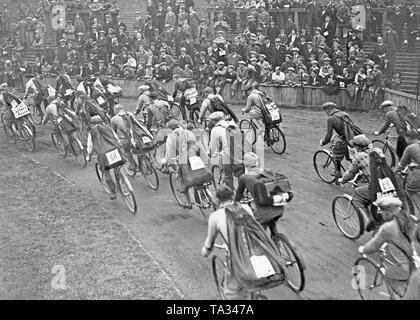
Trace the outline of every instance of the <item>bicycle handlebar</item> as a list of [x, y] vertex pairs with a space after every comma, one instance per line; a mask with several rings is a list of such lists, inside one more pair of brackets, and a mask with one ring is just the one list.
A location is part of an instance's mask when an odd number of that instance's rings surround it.
[[224, 251], [228, 252], [228, 248], [226, 244], [220, 244], [222, 245], [218, 244], [214, 244], [213, 247], [219, 249], [226, 250]]

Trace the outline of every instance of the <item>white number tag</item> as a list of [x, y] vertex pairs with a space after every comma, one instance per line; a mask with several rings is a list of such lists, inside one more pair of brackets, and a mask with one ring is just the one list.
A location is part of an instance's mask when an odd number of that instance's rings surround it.
[[97, 99], [97, 102], [101, 105], [105, 104], [106, 102], [100, 95]]
[[52, 96], [55, 96], [56, 92], [54, 88], [50, 87], [47, 88], [48, 94], [50, 97]]
[[191, 105], [196, 103], [197, 101], [195, 97], [194, 97], [190, 99], [190, 103]]
[[71, 95], [74, 91], [72, 89], [68, 89], [65, 91], [65, 95], [67, 96]]
[[169, 102], [173, 102], [174, 100], [174, 98], [172, 96], [168, 95], [168, 97], [167, 97]]
[[143, 136], [142, 139], [143, 143], [146, 144], [151, 142], [153, 141], [149, 138], [151, 137], [146, 136]]
[[345, 83], [343, 82], [339, 82], [340, 86], [340, 88], [344, 88], [345, 87]]
[[64, 118], [60, 117], [57, 119], [57, 123], [61, 123], [63, 119]]
[[30, 114], [30, 111], [28, 107], [23, 102], [18, 105], [14, 107], [11, 108], [11, 109], [13, 113], [15, 118], [17, 119], [29, 114]]
[[274, 195], [273, 198], [273, 205], [276, 206], [283, 206], [284, 204], [284, 200], [285, 200], [282, 195]]
[[115, 149], [105, 154], [109, 164], [110, 165], [114, 164], [122, 160], [119, 152], [118, 149]]
[[80, 91], [86, 93], [83, 82], [80, 82], [80, 83], [77, 88], [77, 91]]
[[269, 110], [272, 121], [275, 121], [280, 119], [280, 115], [278, 111], [279, 110]]
[[391, 192], [396, 190], [395, 187], [389, 177], [387, 177], [383, 179], [379, 179], [379, 184], [381, 189], [383, 193], [386, 193]]
[[262, 255], [263, 256], [251, 256], [250, 259], [252, 265], [254, 270], [257, 277], [258, 278], [265, 278], [275, 274], [275, 271], [272, 265], [266, 256]]
[[18, 103], [14, 100], [12, 100], [10, 104], [11, 104], [12, 108], [14, 108], [18, 106]]
[[194, 171], [200, 169], [205, 168], [205, 165], [201, 158], [197, 156], [193, 156], [195, 157], [190, 157], [189, 160], [191, 168]]

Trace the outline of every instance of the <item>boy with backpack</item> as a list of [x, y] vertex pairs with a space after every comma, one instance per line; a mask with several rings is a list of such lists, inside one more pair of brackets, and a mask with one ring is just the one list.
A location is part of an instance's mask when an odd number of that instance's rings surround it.
[[206, 87], [203, 92], [205, 97], [202, 103], [201, 110], [200, 108], [199, 123], [201, 123], [204, 119], [207, 112], [211, 113], [219, 111], [223, 112], [226, 118], [230, 118], [236, 123], [238, 123], [238, 119], [236, 115], [230, 107], [224, 102], [223, 97], [219, 95], [214, 95], [212, 87]]

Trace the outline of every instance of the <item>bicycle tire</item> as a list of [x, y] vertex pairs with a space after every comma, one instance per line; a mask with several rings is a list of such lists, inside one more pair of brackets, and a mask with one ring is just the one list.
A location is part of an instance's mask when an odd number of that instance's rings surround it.
[[82, 168], [85, 168], [87, 166], [86, 153], [81, 142], [77, 137], [73, 137], [69, 136], [69, 140], [71, 141], [71, 147], [73, 154], [78, 162]]
[[[268, 143], [273, 152], [280, 155], [284, 153], [286, 149], [287, 146], [285, 137], [281, 129], [280, 128], [275, 126], [276, 127], [270, 127], [267, 132], [268, 136]], [[280, 146], [276, 149], [275, 146]]]
[[226, 266], [224, 261], [223, 260], [223, 259], [216, 255], [215, 254], [212, 258], [212, 271], [216, 286], [219, 295], [222, 300], [225, 300], [223, 289], [223, 283], [225, 274], [225, 270]]
[[195, 196], [199, 195], [200, 199], [200, 203], [197, 203], [198, 206], [201, 214], [202, 214], [206, 221], [208, 221], [210, 214], [215, 211], [215, 206], [212, 200], [212, 197], [210, 192], [206, 186], [203, 187], [195, 188]]
[[[332, 212], [335, 223], [342, 234], [347, 238], [354, 240], [358, 239], [364, 232], [364, 220], [362, 215], [358, 208], [354, 205], [353, 201], [345, 196], [341, 195], [333, 199], [332, 205]], [[352, 219], [358, 224], [354, 226], [355, 233], [347, 232], [341, 223], [340, 217], [343, 216], [344, 221]]]
[[136, 214], [137, 210], [137, 205], [132, 186], [127, 177], [121, 172], [117, 169], [114, 174], [119, 176], [120, 177], [116, 180], [119, 186], [119, 190], [122, 197], [129, 210], [132, 214]]
[[334, 182], [335, 180], [335, 165], [330, 153], [324, 150], [319, 150], [314, 154], [313, 159], [313, 164], [316, 172], [319, 178], [323, 181], [330, 184]]
[[35, 124], [40, 125], [41, 125], [43, 118], [43, 116], [41, 112], [39, 111], [42, 111], [42, 107], [40, 104], [39, 108], [36, 108], [34, 104], [31, 104], [29, 107], [31, 111], [32, 118]]
[[200, 113], [199, 110], [195, 109], [193, 112], [193, 118], [194, 116], [193, 123], [196, 129], [200, 130], [204, 130], [205, 128], [205, 121], [198, 122]]
[[16, 144], [17, 140], [17, 138], [14, 132], [10, 128], [5, 125], [4, 120], [4, 113], [2, 113], [1, 116], [1, 121], [5, 132], [8, 139], [8, 142], [12, 144]]
[[178, 173], [176, 172], [171, 172], [169, 176], [170, 184], [171, 189], [176, 201], [181, 207], [185, 208], [185, 202], [181, 200], [186, 198], [185, 197], [183, 193], [179, 191], [179, 186]]
[[53, 132], [51, 135], [52, 141], [57, 152], [64, 158], [67, 156], [67, 149], [65, 144], [64, 139], [61, 133], [57, 133]]
[[[287, 275], [287, 282], [289, 286], [292, 290], [296, 292], [300, 292], [304, 290], [305, 284], [305, 276], [304, 271], [306, 268], [303, 261], [303, 258], [301, 258], [296, 248], [291, 241], [286, 238], [283, 234], [278, 233], [275, 237], [275, 242], [279, 250], [279, 252], [285, 262], [286, 269]], [[296, 265], [297, 266], [297, 270], [299, 274], [296, 278], [290, 276], [290, 266], [293, 267]], [[283, 248], [281, 245], [282, 242]]]
[[212, 169], [213, 181], [214, 187], [216, 191], [218, 187], [219, 187], [223, 180], [223, 169], [222, 167], [218, 165], [214, 165]]
[[372, 143], [372, 147], [374, 148], [378, 148], [382, 151], [385, 156], [387, 163], [391, 168], [394, 168], [396, 164], [396, 154], [393, 148], [389, 145], [380, 140], [373, 140]]
[[28, 150], [33, 153], [35, 150], [35, 137], [31, 129], [25, 124], [23, 125], [22, 125], [20, 129], [23, 137], [24, 142], [25, 140], [25, 145]]
[[180, 121], [184, 120], [181, 110], [180, 106], [176, 103], [173, 103], [170, 109], [172, 117], [172, 119], [174, 119]]
[[386, 270], [386, 274], [388, 279], [396, 280], [394, 282], [403, 284], [402, 291], [397, 292], [395, 288], [390, 283], [389, 286], [393, 287], [393, 291], [401, 298], [405, 295], [407, 288], [408, 281], [413, 270], [415, 270], [415, 266], [410, 257], [400, 248], [396, 245], [389, 241], [386, 250], [386, 255], [384, 261], [384, 266]]
[[159, 189], [159, 178], [155, 169], [152, 163], [147, 155], [142, 155], [144, 156], [138, 156], [138, 163], [141, 171], [146, 180], [148, 185], [151, 189], [155, 191]]
[[95, 165], [95, 171], [99, 181], [104, 190], [107, 194], [112, 195], [113, 193], [109, 188], [108, 184], [104, 181], [103, 172], [99, 169], [99, 165], [97, 162]]
[[256, 128], [254, 124], [249, 120], [245, 119], [244, 119], [240, 121], [239, 128], [244, 131], [245, 139], [248, 141], [250, 141], [251, 145], [254, 145], [256, 142], [257, 137]]
[[210, 137], [209, 133], [207, 129], [205, 129], [201, 132], [200, 139], [201, 145], [205, 153], [208, 153], [209, 151], [209, 147]]
[[[355, 261], [353, 268], [353, 280], [352, 284], [356, 287], [352, 287], [357, 290], [362, 300], [390, 300], [392, 296], [389, 289], [385, 275], [378, 265], [371, 259], [367, 257], [360, 257]], [[359, 272], [363, 272], [362, 276], [359, 279]], [[368, 276], [372, 277], [372, 281], [368, 281]], [[359, 280], [363, 281], [360, 284]]]

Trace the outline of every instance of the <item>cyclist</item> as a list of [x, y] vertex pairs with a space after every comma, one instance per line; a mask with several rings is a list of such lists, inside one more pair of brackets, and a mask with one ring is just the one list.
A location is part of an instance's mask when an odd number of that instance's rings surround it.
[[217, 111], [213, 109], [212, 103], [212, 99], [216, 97], [219, 98], [222, 102], [224, 101], [222, 96], [220, 95], [215, 95], [213, 89], [210, 87], [205, 87], [203, 91], [204, 96], [204, 100], [202, 101], [199, 118], [198, 122], [201, 123], [204, 119], [207, 112], [211, 113], [215, 111]]
[[109, 151], [121, 147], [121, 145], [118, 136], [112, 128], [104, 124], [102, 120], [99, 116], [93, 116], [91, 119], [91, 126], [88, 134], [87, 143], [87, 161], [90, 161], [92, 152], [93, 153], [94, 151], [97, 155], [97, 159], [99, 168], [104, 174], [104, 179], [108, 185], [109, 189], [112, 193], [110, 196], [111, 199], [116, 199], [117, 195], [117, 188], [114, 181], [111, 176], [110, 169], [105, 166], [105, 154]]
[[[420, 243], [420, 226], [417, 227], [412, 217], [405, 210], [401, 210], [403, 203], [398, 198], [392, 197], [382, 197], [374, 203], [377, 207], [385, 223], [380, 227], [376, 235], [363, 246], [360, 246], [358, 250], [360, 254], [370, 254], [379, 250], [384, 243], [391, 242], [404, 252], [411, 259], [410, 271], [414, 269], [415, 260], [413, 259], [413, 255], [418, 255], [412, 250], [416, 250], [413, 245], [416, 241]], [[410, 275], [406, 275], [408, 279], [399, 279], [408, 281]]]
[[148, 85], [142, 85], [138, 88], [139, 92], [139, 96], [136, 109], [135, 114], [136, 115], [144, 111], [144, 109], [148, 107], [150, 104], [150, 100], [149, 96], [150, 92], [149, 87]]
[[214, 159], [216, 153], [221, 153], [222, 157], [222, 165], [224, 177], [223, 178], [225, 184], [233, 190], [234, 190], [233, 180], [233, 176], [239, 177], [241, 175], [245, 172], [243, 161], [244, 149], [244, 140], [242, 136], [242, 133], [234, 121], [226, 121], [223, 112], [220, 111], [214, 112], [209, 116], [209, 120], [215, 124], [208, 127], [212, 127], [210, 136], [209, 151], [211, 159]]
[[199, 95], [199, 92], [197, 91], [196, 84], [195, 80], [191, 78], [191, 79], [188, 80], [188, 84], [189, 86], [184, 93], [185, 100], [187, 108], [189, 112], [188, 117], [189, 117], [189, 121], [194, 121], [194, 111], [197, 110], [199, 111], [200, 107], [200, 105], [197, 99]]
[[339, 113], [344, 113], [337, 109], [337, 105], [332, 102], [327, 102], [322, 105], [323, 109], [329, 117], [327, 121], [327, 132], [325, 138], [322, 140], [320, 140], [320, 145], [323, 146], [330, 143], [334, 130], [338, 135], [339, 139], [334, 145], [332, 149], [332, 155], [334, 162], [335, 166], [335, 170], [334, 175], [337, 179], [342, 176], [341, 169], [341, 163], [344, 157], [349, 161], [348, 144], [349, 141], [346, 141], [345, 134], [344, 120], [339, 117]]
[[242, 113], [250, 113], [250, 119], [254, 119], [256, 123], [258, 131], [263, 130], [264, 126], [264, 122], [262, 110], [263, 106], [263, 102], [262, 98], [263, 92], [257, 89], [257, 84], [253, 83], [249, 89], [246, 92], [248, 96], [247, 98], [246, 107], [242, 109]]
[[[257, 179], [261, 177], [263, 172], [272, 172], [268, 169], [264, 169], [260, 167], [260, 160], [256, 153], [251, 152], [247, 152], [244, 156], [245, 173], [240, 176], [237, 190], [235, 196], [235, 203], [243, 199], [245, 189], [255, 198], [254, 190], [253, 186]], [[275, 234], [276, 224], [279, 218], [283, 217], [284, 210], [284, 206], [276, 204], [267, 206], [262, 206], [255, 203], [251, 204], [256, 220], [265, 228], [263, 229], [269, 228], [271, 234]], [[293, 197], [293, 193], [291, 190], [282, 194], [280, 201], [291, 201]]]
[[[233, 198], [234, 194], [230, 188], [222, 184], [218, 189], [215, 196], [219, 204], [219, 209], [212, 213], [209, 218], [208, 225], [208, 232], [207, 237], [202, 247], [201, 253], [203, 257], [207, 257], [212, 250], [215, 241], [219, 233], [220, 233], [225, 243], [229, 248], [227, 225], [227, 219], [225, 209], [225, 207], [234, 204]], [[246, 291], [241, 287], [233, 274], [230, 260], [228, 257], [226, 265], [225, 276], [223, 283], [223, 289], [224, 295], [227, 300], [242, 299], [246, 299], [248, 295]], [[253, 217], [253, 213], [251, 209], [248, 205], [242, 204], [242, 207]]]
[[90, 118], [97, 115], [101, 117], [102, 121], [108, 122], [109, 120], [105, 112], [97, 103], [97, 102], [90, 98], [85, 92], [81, 91], [75, 91], [75, 111], [78, 115], [87, 120], [88, 125], [90, 121]]
[[137, 166], [132, 153], [132, 145], [131, 136], [128, 128], [124, 119], [126, 117], [131, 117], [132, 121], [136, 121], [133, 114], [124, 110], [123, 106], [121, 104], [117, 104], [114, 108], [114, 115], [111, 119], [111, 126], [114, 131], [118, 134], [122, 133], [123, 139], [122, 143], [126, 158], [129, 162], [129, 171], [135, 171]]
[[405, 138], [408, 146], [405, 150], [401, 159], [396, 169], [397, 173], [401, 171], [406, 167], [409, 166], [408, 176], [406, 180], [405, 189], [409, 194], [412, 199], [415, 203], [418, 209], [420, 206], [420, 134], [414, 130], [410, 130], [405, 133]]
[[3, 116], [4, 125], [8, 128], [9, 128], [9, 132], [15, 132], [14, 128], [13, 130], [13, 125], [15, 121], [15, 118], [13, 113], [11, 109], [13, 105], [18, 106], [21, 102], [21, 101], [17, 96], [10, 92], [7, 83], [2, 83], [0, 86], [0, 106], [2, 105], [6, 107], [6, 110]]
[[[165, 157], [162, 160], [163, 170], [164, 174], [169, 172], [169, 165], [173, 158], [179, 157], [179, 162], [181, 166], [187, 164], [187, 160], [191, 157], [196, 156], [198, 151], [199, 151], [199, 147], [196, 143], [196, 139], [193, 133], [189, 130], [183, 128], [177, 120], [172, 119], [167, 123], [168, 131], [168, 137], [166, 143]], [[189, 191], [188, 187], [184, 186], [181, 191], [184, 195], [187, 201], [184, 206], [189, 209], [193, 209], [192, 208]], [[180, 182], [183, 183], [182, 169]]]
[[56, 80], [57, 83], [55, 88], [56, 92], [56, 98], [59, 93], [63, 98], [63, 101], [67, 104], [70, 100], [70, 106], [73, 110], [74, 104], [74, 98], [73, 94], [75, 90], [75, 89], [71, 81], [70, 77], [66, 72], [66, 68], [62, 68]]
[[[343, 176], [344, 177], [338, 179], [338, 183], [343, 184], [351, 180], [359, 173], [367, 180], [367, 184], [354, 188], [354, 203], [358, 209], [364, 209], [370, 219], [365, 230], [370, 231], [379, 223], [371, 213], [368, 206], [371, 204], [369, 187], [370, 183], [370, 159], [369, 154], [373, 151], [371, 141], [363, 134], [354, 137], [351, 141], [356, 150], [356, 153], [353, 158], [351, 164]], [[379, 155], [383, 157], [383, 155], [380, 149], [375, 148], [375, 150]]]
[[185, 102], [185, 91], [190, 87], [188, 82], [187, 79], [181, 78], [177, 80], [176, 79], [174, 86], [173, 98], [175, 99], [178, 95], [180, 98], [180, 104], [179, 106], [184, 120], [187, 120]]
[[25, 86], [25, 90], [24, 99], [26, 100], [31, 93], [34, 94], [33, 102], [35, 107], [39, 112], [42, 119], [43, 117], [43, 112], [41, 108], [41, 104], [44, 103], [44, 107], [48, 106], [49, 90], [49, 86], [41, 82], [42, 78], [42, 74], [38, 74], [34, 77], [30, 78], [27, 82]]
[[377, 136], [387, 131], [387, 130], [392, 123], [395, 126], [398, 136], [397, 140], [396, 151], [398, 157], [400, 160], [407, 145], [404, 136], [404, 135], [407, 130], [407, 126], [405, 122], [402, 118], [397, 111], [397, 107], [395, 107], [393, 102], [389, 100], [385, 100], [385, 101], [381, 103], [380, 107], [385, 113], [385, 122], [381, 129], [375, 132], [376, 137]]

